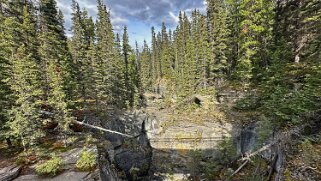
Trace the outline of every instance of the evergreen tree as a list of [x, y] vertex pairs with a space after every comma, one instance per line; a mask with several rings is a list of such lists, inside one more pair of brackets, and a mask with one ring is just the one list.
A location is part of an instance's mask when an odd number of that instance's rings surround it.
[[146, 40], [144, 40], [143, 50], [142, 50], [140, 58], [141, 62], [141, 76], [143, 89], [146, 91], [151, 91], [153, 78], [152, 62], [150, 50], [147, 44]]
[[[9, 28], [18, 28], [21, 40], [19, 47], [14, 54], [12, 58], [12, 69], [13, 71], [12, 80], [10, 80], [11, 90], [12, 88], [16, 101], [11, 111], [12, 119], [8, 124], [10, 128], [10, 135], [20, 139], [25, 149], [40, 137], [41, 135], [40, 109], [42, 101], [41, 100], [43, 93], [41, 82], [41, 73], [39, 65], [39, 57], [37, 52], [38, 46], [37, 41], [35, 21], [35, 15], [30, 13], [33, 11], [26, 6], [24, 6], [22, 24], [18, 25], [18, 27], [14, 26]], [[14, 21], [18, 19], [12, 18], [7, 21]], [[9, 23], [11, 25], [15, 25], [10, 23]]]
[[132, 50], [129, 44], [129, 39], [126, 25], [124, 28], [123, 37], [123, 42], [122, 50], [125, 66], [124, 74], [125, 78], [125, 83], [127, 98], [128, 103], [130, 107], [133, 107], [134, 105], [134, 98], [135, 94], [134, 85], [133, 87], [134, 82], [132, 82], [133, 70], [133, 64], [132, 62], [136, 59], [134, 55], [132, 54]]
[[214, 73], [213, 78], [218, 81], [226, 77], [228, 66], [228, 57], [229, 51], [228, 38], [230, 34], [230, 31], [227, 26], [227, 16], [228, 12], [226, 6], [225, 0], [208, 0], [208, 17], [210, 33], [210, 39], [212, 51], [211, 71]]
[[66, 69], [63, 69], [64, 65], [67, 65], [69, 61], [71, 61], [68, 50], [66, 40], [63, 36], [62, 37], [64, 28], [63, 28], [59, 19], [59, 14], [57, 10], [56, 3], [54, 0], [41, 0], [40, 3], [40, 28], [41, 26], [39, 38], [40, 45], [39, 49], [43, 71], [42, 72], [44, 82], [44, 91], [45, 95], [44, 100], [45, 107], [55, 113], [55, 120], [61, 123], [61, 127], [66, 128], [67, 122], [70, 119], [67, 108], [66, 97], [64, 90], [64, 77]]
[[255, 1], [249, 0], [240, 2], [240, 11], [240, 20], [239, 24], [240, 32], [239, 42], [240, 46], [239, 53], [239, 57], [236, 68], [236, 75], [237, 79], [241, 81], [245, 87], [246, 87], [251, 79], [259, 77], [260, 70], [265, 67], [267, 61], [265, 55], [267, 55], [266, 49], [270, 46], [267, 44], [271, 38], [271, 27], [273, 23], [273, 15], [272, 11], [274, 6], [273, 2], [265, 0]]
[[124, 64], [121, 60], [119, 53], [119, 40], [115, 40], [113, 29], [110, 19], [110, 13], [107, 9], [105, 5], [104, 6], [100, 0], [98, 2], [98, 17], [96, 25], [97, 49], [97, 60], [95, 71], [96, 73], [95, 77], [97, 98], [98, 98], [96, 102], [101, 102], [101, 106], [108, 104], [115, 105], [119, 107], [124, 107], [124, 100], [126, 100], [124, 90], [124, 85], [126, 82], [126, 75], [125, 77], [122, 75], [124, 70]]
[[195, 10], [192, 14], [191, 42], [194, 42], [193, 55], [191, 56], [195, 59], [194, 66], [194, 78], [195, 76], [194, 84], [194, 88], [202, 88], [206, 89], [208, 85], [210, 78], [210, 63], [213, 55], [210, 51], [209, 37], [209, 33], [207, 24], [207, 20], [205, 16], [201, 15], [199, 11]]
[[135, 85], [137, 89], [138, 93], [138, 104], [140, 107], [143, 103], [144, 91], [142, 86], [141, 73], [141, 56], [139, 50], [137, 40], [135, 43], [136, 46], [135, 51], [135, 76], [134, 74]]
[[72, 0], [72, 11], [73, 9], [72, 18], [72, 23], [73, 23], [71, 28], [73, 36], [72, 37], [70, 42], [71, 52], [75, 67], [71, 67], [74, 69], [74, 76], [76, 80], [76, 84], [75, 95], [74, 101], [76, 105], [80, 108], [84, 108], [86, 104], [86, 91], [84, 79], [84, 62], [86, 58], [86, 46], [87, 48], [85, 36], [84, 22], [82, 18], [82, 13], [80, 9], [79, 4], [74, 0]]
[[113, 88], [114, 86], [114, 95], [116, 98], [116, 105], [117, 103], [118, 107], [123, 108], [126, 106], [126, 96], [125, 79], [124, 74], [125, 66], [122, 55], [122, 51], [121, 42], [119, 34], [116, 34], [115, 45], [114, 49], [115, 53], [115, 55], [112, 67], [116, 68], [114, 69], [115, 74], [113, 82], [114, 83]]
[[152, 38], [152, 44], [151, 46], [152, 50], [151, 54], [152, 58], [152, 77], [153, 75], [152, 82], [153, 86], [152, 84], [153, 87], [155, 83], [158, 78], [157, 60], [157, 49], [156, 40], [157, 42], [156, 37], [155, 28], [153, 27], [151, 28]]
[[4, 4], [1, 1], [0, 6], [0, 22], [4, 22], [0, 24], [0, 40], [4, 40], [0, 42], [0, 126], [0, 140], [4, 139], [5, 137], [5, 130], [7, 130], [5, 127], [6, 123], [9, 119], [9, 115], [8, 114], [13, 102], [11, 95], [12, 95], [12, 92], [8, 83], [9, 78], [10, 80], [11, 72], [10, 60], [9, 58], [10, 54], [10, 50], [8, 42], [8, 36], [9, 38], [7, 27], [5, 23], [6, 21]]

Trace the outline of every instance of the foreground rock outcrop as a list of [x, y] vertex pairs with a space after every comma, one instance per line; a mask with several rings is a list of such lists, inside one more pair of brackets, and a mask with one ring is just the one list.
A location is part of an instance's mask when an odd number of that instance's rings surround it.
[[18, 177], [19, 174], [21, 170], [21, 166], [12, 165], [1, 169], [0, 170], [0, 181], [10, 181]]
[[120, 135], [109, 133], [104, 133], [104, 139], [107, 142], [100, 144], [99, 152], [100, 164], [100, 168], [102, 180], [138, 180], [148, 175], [152, 162], [152, 148], [146, 134], [145, 128], [144, 124], [148, 117], [147, 115], [140, 112], [134, 112], [132, 113], [127, 113], [115, 116], [115, 114], [107, 119], [110, 120], [105, 122], [101, 125], [105, 128], [127, 134], [132, 136], [131, 138], [127, 138]]

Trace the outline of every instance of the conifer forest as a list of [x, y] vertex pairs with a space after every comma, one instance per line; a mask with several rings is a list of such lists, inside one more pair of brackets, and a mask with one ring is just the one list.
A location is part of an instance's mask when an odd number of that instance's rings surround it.
[[[79, 5], [85, 0], [71, 0], [71, 13], [66, 14], [58, 8], [58, 0], [0, 0], [0, 181], [55, 180], [91, 180], [113, 181], [132, 180], [170, 180], [217, 181], [221, 180], [250, 181], [314, 181], [321, 180], [321, 0], [204, 0], [205, 10], [178, 11], [174, 28], [166, 22], [150, 27], [144, 41], [134, 41], [130, 27], [125, 25], [116, 31], [113, 21], [113, 10], [109, 5], [109, 0], [99, 0], [95, 2], [96, 14], [93, 18], [87, 8]], [[70, 22], [71, 27], [65, 28], [66, 21]], [[126, 3], [126, 0], [119, 0], [119, 4]], [[138, 4], [146, 0], [137, 0]]]

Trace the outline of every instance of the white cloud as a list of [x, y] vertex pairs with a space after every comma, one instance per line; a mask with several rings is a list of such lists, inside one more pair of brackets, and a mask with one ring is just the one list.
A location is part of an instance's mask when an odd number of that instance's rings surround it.
[[170, 18], [176, 23], [178, 23], [179, 19], [179, 18], [177, 15], [176, 17], [174, 13], [170, 11], [169, 14]]
[[111, 22], [114, 24], [124, 24], [128, 22], [128, 20], [124, 18], [117, 16], [119, 17], [111, 17]]

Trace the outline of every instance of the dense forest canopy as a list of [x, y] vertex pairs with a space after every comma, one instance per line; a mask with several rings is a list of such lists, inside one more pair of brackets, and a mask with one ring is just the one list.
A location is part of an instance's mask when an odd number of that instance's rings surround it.
[[[0, 0], [0, 139], [15, 140], [23, 145], [24, 149], [30, 149], [43, 135], [43, 125], [47, 122], [57, 122], [62, 135], [69, 131], [68, 124], [74, 120], [76, 111], [91, 112], [101, 116], [107, 108], [121, 109], [131, 109], [145, 106], [144, 94], [148, 92], [160, 93], [167, 99], [174, 99], [179, 102], [195, 94], [215, 95], [218, 90], [227, 89], [245, 91], [249, 96], [238, 102], [236, 109], [255, 111], [268, 120], [273, 127], [280, 128], [296, 125], [302, 123], [302, 116], [320, 110], [321, 102], [321, 0], [207, 0], [207, 14], [202, 14], [197, 9], [193, 10], [190, 17], [184, 12], [179, 12], [179, 19], [176, 29], [168, 29], [164, 21], [160, 32], [151, 27], [151, 45], [146, 42], [136, 43], [136, 47], [130, 47], [127, 26], [123, 30], [123, 34], [114, 33], [109, 10], [102, 0], [97, 0], [98, 15], [95, 22], [85, 9], [81, 9], [76, 0], [72, 0], [72, 37], [66, 37], [63, 13], [57, 8], [56, 0]], [[166, 90], [161, 89], [166, 85]]]

